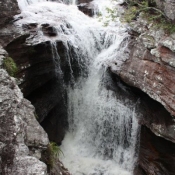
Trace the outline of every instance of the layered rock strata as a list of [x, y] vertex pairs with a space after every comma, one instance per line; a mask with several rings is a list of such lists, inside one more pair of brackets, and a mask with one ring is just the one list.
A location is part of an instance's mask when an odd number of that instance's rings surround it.
[[[174, 101], [175, 88], [174, 84], [175, 80], [175, 70], [174, 63], [175, 57], [174, 48], [174, 34], [170, 35], [166, 34], [163, 30], [159, 29], [160, 30], [156, 30], [150, 25], [149, 27], [146, 21], [140, 18], [138, 21], [133, 22], [132, 27], [132, 31], [129, 31], [133, 38], [132, 45], [129, 45], [130, 55], [129, 53], [128, 58], [117, 71], [113, 69], [112, 71], [118, 75], [124, 82], [131, 86], [136, 87], [140, 89], [147, 94], [152, 98], [157, 101], [161, 103], [172, 116], [172, 129], [168, 130], [171, 136], [171, 141], [175, 142], [174, 141], [174, 133], [173, 128], [174, 124], [175, 106], [175, 99]], [[161, 126], [156, 126], [159, 131], [157, 134], [163, 135], [160, 133], [165, 129], [161, 129]], [[117, 66], [117, 59], [116, 64]]]
[[[139, 156], [139, 165], [141, 168], [136, 174], [148, 175], [155, 174], [163, 174], [167, 175], [175, 173], [174, 167], [175, 165], [173, 161], [175, 157], [173, 152], [175, 140], [175, 117], [175, 102], [174, 98], [175, 92], [175, 88], [174, 84], [175, 80], [175, 65], [174, 61], [175, 59], [174, 38], [175, 40], [174, 34], [170, 34], [159, 28], [160, 29], [154, 28], [154, 23], [151, 24], [142, 18], [140, 16], [137, 20], [132, 22], [130, 26], [128, 31], [132, 38], [132, 45], [128, 46], [129, 52], [128, 59], [123, 63], [119, 70], [113, 67], [119, 65], [116, 58], [116, 64], [111, 66], [111, 70], [116, 74], [128, 85], [132, 87], [136, 87], [147, 94], [153, 99], [163, 105], [163, 106], [156, 105], [149, 102], [146, 104], [152, 104], [148, 106], [148, 110], [143, 110], [141, 119], [139, 117], [139, 121], [142, 126], [141, 135], [140, 149]], [[169, 159], [172, 160], [171, 163], [166, 161]], [[146, 114], [145, 112], [149, 112]]]

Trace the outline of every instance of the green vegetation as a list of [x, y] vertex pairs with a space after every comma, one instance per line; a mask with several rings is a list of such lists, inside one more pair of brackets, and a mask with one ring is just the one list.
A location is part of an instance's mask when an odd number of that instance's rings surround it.
[[154, 1], [145, 0], [141, 1], [136, 0], [129, 3], [128, 2], [128, 7], [123, 17], [125, 18], [122, 18], [126, 20], [126, 22], [130, 22], [135, 19], [142, 11], [142, 17], [148, 21], [149, 23], [153, 23], [155, 28], [161, 28], [165, 30], [166, 32], [171, 33], [175, 32], [175, 24], [174, 24], [167, 19], [164, 13], [160, 10], [156, 8], [156, 5]]
[[131, 0], [126, 0], [127, 7], [125, 12], [121, 18], [121, 21], [125, 22], [130, 23], [134, 20], [136, 20], [139, 15], [142, 14], [142, 18], [143, 18], [149, 22], [147, 23], [151, 23], [155, 24], [152, 26], [156, 28], [161, 28], [165, 30], [167, 33], [171, 33], [175, 32], [175, 24], [172, 23], [166, 16], [163, 12], [156, 7], [156, 4], [154, 0], [137, 0], [129, 1]]
[[9, 74], [10, 76], [15, 77], [18, 71], [18, 68], [16, 64], [12, 58], [10, 57], [6, 57], [8, 58], [5, 58], [3, 62], [3, 66]]
[[160, 13], [157, 13], [155, 12], [154, 16], [150, 16], [149, 12], [147, 12], [142, 15], [144, 15], [143, 17], [145, 20], [146, 18], [149, 23], [153, 23], [154, 24], [153, 28], [154, 27], [157, 29], [161, 28], [167, 32], [165, 33], [171, 34], [175, 32], [175, 24], [165, 18], [164, 16], [160, 15]]
[[50, 142], [46, 151], [46, 155], [44, 159], [45, 159], [44, 161], [47, 165], [49, 168], [50, 169], [52, 169], [54, 166], [58, 158], [61, 153], [63, 154], [63, 153], [59, 147], [55, 142]]
[[36, 111], [34, 111], [34, 115], [37, 120], [39, 119], [38, 115], [37, 115]]

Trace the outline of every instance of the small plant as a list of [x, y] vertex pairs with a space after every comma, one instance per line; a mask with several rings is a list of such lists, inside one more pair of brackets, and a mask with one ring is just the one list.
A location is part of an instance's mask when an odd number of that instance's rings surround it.
[[34, 115], [37, 120], [39, 119], [38, 115], [37, 115], [36, 111], [34, 111]]
[[162, 28], [164, 30], [165, 30], [166, 33], [171, 34], [175, 32], [175, 24], [168, 20], [158, 12], [154, 12], [154, 15], [150, 16], [151, 15], [147, 12], [146, 12], [141, 16], [144, 16], [142, 17], [148, 21], [148, 23], [153, 23], [154, 25], [153, 27], [157, 29]]
[[8, 58], [5, 58], [3, 62], [3, 66], [6, 70], [10, 76], [15, 77], [18, 71], [18, 68], [16, 64], [12, 58], [10, 57], [6, 57]]
[[51, 142], [49, 145], [50, 152], [52, 156], [52, 157], [56, 158], [60, 157], [59, 156], [61, 152], [63, 155], [63, 153], [59, 147], [55, 142]]
[[52, 169], [54, 166], [60, 154], [63, 154], [64, 155], [60, 148], [59, 147], [55, 142], [50, 142], [50, 144], [48, 146], [46, 151], [47, 153], [46, 152], [47, 156], [45, 158], [44, 162], [47, 164], [50, 169]]

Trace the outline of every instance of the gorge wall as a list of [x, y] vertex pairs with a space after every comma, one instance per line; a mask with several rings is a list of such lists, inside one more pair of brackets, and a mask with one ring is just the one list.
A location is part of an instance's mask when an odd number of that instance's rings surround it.
[[[43, 174], [47, 174], [47, 168], [45, 164], [39, 160], [41, 157], [41, 152], [46, 149], [49, 142], [47, 135], [39, 124], [36, 120], [34, 113], [34, 108], [28, 100], [24, 99], [22, 94], [19, 88], [16, 83], [15, 79], [9, 76], [7, 72], [3, 68], [3, 60], [8, 57], [7, 53], [0, 45], [0, 90], [1, 88], [0, 97], [0, 106], [1, 110], [0, 117], [0, 174], [18, 174], [35, 173], [39, 175]], [[20, 12], [18, 5], [16, 1], [6, 1], [6, 3], [0, 2], [1, 15], [0, 16], [0, 26], [3, 27], [7, 24], [12, 20], [14, 15]], [[1, 36], [4, 34], [0, 32]]]
[[[175, 71], [174, 62], [175, 58], [174, 39], [174, 33], [171, 34], [160, 28], [155, 28], [154, 22], [150, 23], [140, 15], [137, 19], [133, 20], [130, 24], [129, 32], [133, 39], [133, 45], [129, 47], [130, 53], [129, 59], [124, 63], [119, 71], [115, 71], [111, 68], [112, 71], [116, 74], [128, 85], [139, 89], [161, 104], [163, 105], [162, 107], [158, 105], [151, 104], [148, 108], [147, 114], [143, 112], [143, 118], [138, 119], [142, 127], [141, 134], [138, 168], [134, 173], [139, 174], [150, 175], [154, 174], [156, 175], [161, 174], [170, 175], [175, 173], [174, 165], [175, 156], [174, 158], [175, 129], [174, 131], [175, 123], [174, 117], [175, 113], [175, 102], [174, 98], [175, 90], [174, 84], [175, 78]], [[157, 7], [163, 11], [171, 23], [173, 23], [175, 16], [173, 12], [174, 8], [174, 1], [156, 1]]]

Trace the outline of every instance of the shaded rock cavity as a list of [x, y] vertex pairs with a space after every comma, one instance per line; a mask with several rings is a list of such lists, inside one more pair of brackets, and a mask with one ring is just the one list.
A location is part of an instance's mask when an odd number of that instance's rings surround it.
[[[72, 83], [79, 75], [81, 70], [76, 61], [76, 59], [69, 59], [72, 61], [67, 60], [68, 53], [64, 44], [60, 41], [56, 41], [55, 48], [50, 41], [41, 42], [33, 45], [27, 45], [26, 42], [28, 35], [22, 36], [14, 40], [5, 47], [8, 52], [10, 57], [12, 57], [18, 66], [19, 70], [17, 77], [18, 77], [18, 84], [24, 95], [35, 107], [36, 111], [37, 119], [41, 124], [48, 134], [50, 140], [60, 144], [63, 138], [68, 125], [67, 120], [67, 113], [66, 88], [66, 84]], [[69, 47], [69, 50], [71, 53], [70, 57], [76, 57], [73, 48]], [[57, 52], [59, 55], [59, 59], [54, 56], [53, 52]], [[35, 28], [36, 24], [28, 25], [31, 29]], [[49, 25], [42, 25], [47, 28]]]
[[143, 126], [142, 125], [141, 133], [139, 157], [138, 163], [139, 161], [139, 166], [135, 174], [138, 175], [147, 175], [154, 174], [169, 175], [173, 175], [175, 172], [175, 144], [162, 138], [157, 136], [150, 131], [147, 127]]

